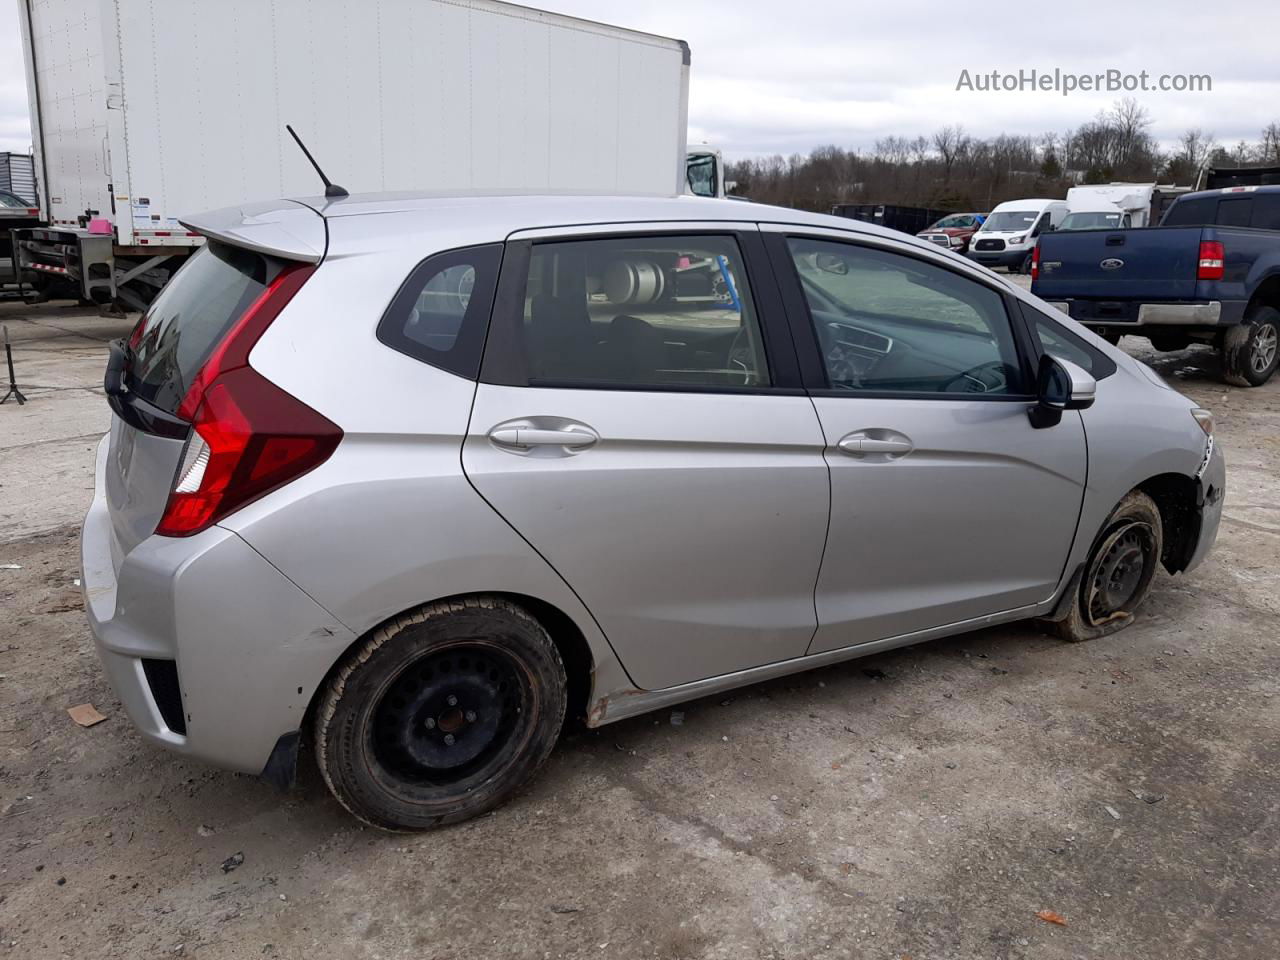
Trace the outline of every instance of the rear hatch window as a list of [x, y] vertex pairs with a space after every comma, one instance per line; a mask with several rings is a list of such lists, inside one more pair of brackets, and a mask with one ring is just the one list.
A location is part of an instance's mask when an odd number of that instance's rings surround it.
[[196, 252], [163, 290], [141, 321], [133, 337], [127, 386], [137, 397], [169, 413], [176, 413], [197, 374], [229, 330], [266, 288], [278, 268], [265, 256], [210, 240]]

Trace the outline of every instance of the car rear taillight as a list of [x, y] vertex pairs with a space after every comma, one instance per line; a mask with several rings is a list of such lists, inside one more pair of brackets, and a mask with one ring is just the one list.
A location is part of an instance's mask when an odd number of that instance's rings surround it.
[[1033, 249], [1032, 253], [1030, 275], [1033, 282], [1038, 278], [1040, 263], [1040, 249], [1038, 243]]
[[315, 269], [311, 266], [291, 266], [282, 271], [237, 321], [198, 373], [179, 407], [178, 415], [194, 425], [186, 455], [155, 533], [167, 536], [187, 536], [200, 532], [237, 509], [313, 469], [330, 456], [343, 435], [335, 424], [255, 371], [248, 363], [248, 354], [267, 328]]
[[1200, 243], [1197, 276], [1197, 280], [1220, 280], [1224, 277], [1225, 257], [1224, 245], [1216, 241], [1204, 241]]

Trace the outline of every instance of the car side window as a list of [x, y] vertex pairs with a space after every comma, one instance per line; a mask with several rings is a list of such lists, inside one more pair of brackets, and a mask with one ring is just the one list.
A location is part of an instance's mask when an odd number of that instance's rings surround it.
[[1182, 198], [1176, 200], [1165, 215], [1161, 226], [1192, 226], [1213, 224], [1218, 200], [1216, 194], [1206, 196], [1195, 196], [1190, 199]]
[[981, 283], [925, 261], [871, 247], [805, 237], [791, 237], [788, 244], [817, 335], [830, 387], [843, 391], [937, 395], [1023, 395], [1024, 385], [1012, 328], [1001, 294]]
[[1025, 303], [1020, 303], [1021, 309], [1031, 331], [1034, 342], [1040, 354], [1046, 354], [1075, 364], [1088, 372], [1097, 380], [1101, 380], [1115, 372], [1116, 368], [1114, 361], [1045, 313]]
[[1255, 196], [1252, 217], [1250, 225], [1255, 228], [1273, 230], [1280, 230], [1280, 193], [1260, 193]]
[[1243, 197], [1241, 198], [1225, 198], [1220, 201], [1217, 209], [1216, 224], [1224, 226], [1250, 226], [1253, 210], [1253, 197]]
[[389, 347], [430, 364], [471, 379], [477, 376], [502, 256], [503, 244], [489, 244], [439, 253], [420, 263], [410, 274], [387, 309], [377, 329], [378, 339]]
[[669, 389], [683, 386], [726, 389], [765, 387], [771, 382], [758, 318], [738, 247], [733, 237], [693, 235], [610, 238], [535, 243], [531, 250], [521, 324], [530, 386], [584, 386]]

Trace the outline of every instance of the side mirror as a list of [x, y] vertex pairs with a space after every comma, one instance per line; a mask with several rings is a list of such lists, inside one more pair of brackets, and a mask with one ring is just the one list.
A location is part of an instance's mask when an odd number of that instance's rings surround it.
[[1028, 412], [1033, 427], [1040, 429], [1054, 426], [1060, 423], [1064, 411], [1086, 409], [1093, 405], [1096, 395], [1096, 381], [1087, 371], [1073, 363], [1045, 354], [1040, 359], [1037, 377], [1037, 402]]

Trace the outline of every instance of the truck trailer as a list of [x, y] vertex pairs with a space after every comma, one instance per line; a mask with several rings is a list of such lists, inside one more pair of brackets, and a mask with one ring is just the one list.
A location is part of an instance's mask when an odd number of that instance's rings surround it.
[[181, 216], [248, 201], [318, 193], [317, 173], [285, 129], [292, 124], [328, 177], [352, 191], [487, 190], [664, 195], [688, 192], [686, 143], [690, 50], [685, 42], [491, 0], [217, 0], [18, 0], [43, 226], [19, 231], [15, 256], [24, 273], [65, 294], [142, 310], [201, 239], [180, 224]]

